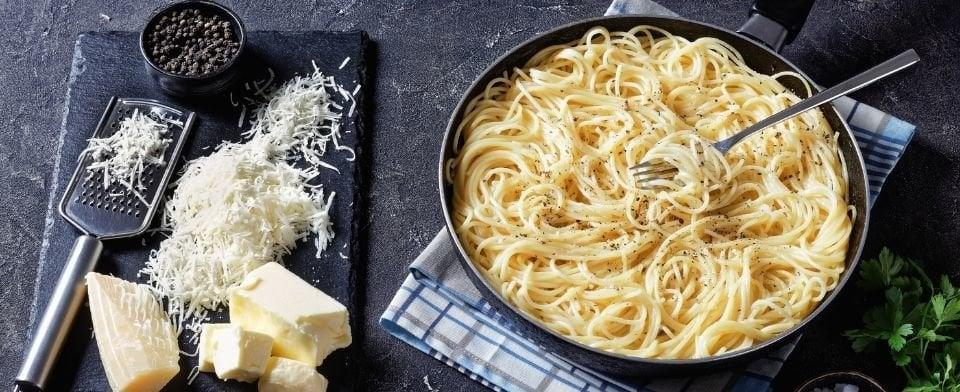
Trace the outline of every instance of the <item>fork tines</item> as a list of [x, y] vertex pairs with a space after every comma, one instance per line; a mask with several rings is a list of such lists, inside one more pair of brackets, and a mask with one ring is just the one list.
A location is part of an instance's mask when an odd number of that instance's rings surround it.
[[658, 185], [651, 183], [656, 180], [670, 180], [678, 173], [678, 169], [668, 162], [658, 159], [644, 161], [639, 164], [629, 168], [629, 170], [638, 183], [640, 189], [649, 189], [654, 188]]

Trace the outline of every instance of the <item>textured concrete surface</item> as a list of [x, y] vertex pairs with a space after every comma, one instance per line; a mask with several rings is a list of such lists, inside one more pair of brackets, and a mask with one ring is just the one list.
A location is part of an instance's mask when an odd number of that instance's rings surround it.
[[[487, 63], [515, 44], [547, 28], [604, 12], [606, 0], [553, 2], [534, 0], [466, 1], [462, 0], [388, 1], [346, 0], [336, 1], [224, 1], [242, 16], [250, 30], [364, 29], [375, 39], [378, 60], [372, 126], [372, 174], [366, 230], [369, 236], [366, 305], [362, 344], [366, 357], [356, 374], [358, 388], [373, 390], [427, 390], [423, 377], [440, 390], [479, 390], [481, 386], [385, 334], [375, 322], [405, 275], [405, 268], [441, 226], [433, 168], [443, 127], [461, 92]], [[960, 101], [956, 96], [960, 51], [960, 6], [953, 0], [902, 2], [887, 0], [819, 0], [802, 34], [784, 53], [819, 82], [829, 85], [906, 48], [915, 47], [924, 59], [918, 68], [854, 95], [858, 99], [892, 112], [918, 125], [918, 133], [875, 206], [866, 255], [874, 255], [882, 244], [904, 254], [928, 261], [932, 269], [960, 277], [955, 259], [960, 253], [960, 215], [957, 211], [960, 182]], [[0, 386], [12, 378], [23, 350], [49, 184], [74, 41], [78, 32], [93, 30], [136, 30], [158, 3], [142, 1], [9, 1], [0, 2], [0, 174], [0, 316]], [[851, 287], [808, 333], [775, 384], [778, 390], [790, 390], [805, 379], [829, 370], [859, 369], [895, 387], [900, 381], [898, 373], [877, 356], [854, 355], [839, 332], [857, 324], [862, 307], [863, 296]], [[662, 2], [682, 15], [731, 28], [739, 26], [749, 1], [670, 1]]]

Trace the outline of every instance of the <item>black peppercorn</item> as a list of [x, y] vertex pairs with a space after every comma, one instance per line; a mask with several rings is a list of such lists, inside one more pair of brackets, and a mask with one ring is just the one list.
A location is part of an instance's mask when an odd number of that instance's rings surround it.
[[172, 11], [158, 18], [156, 23], [150, 27], [146, 35], [145, 44], [146, 52], [154, 63], [160, 68], [168, 72], [191, 76], [197, 76], [212, 73], [219, 70], [236, 55], [239, 45], [231, 23], [218, 14], [197, 9], [188, 9], [180, 11]]

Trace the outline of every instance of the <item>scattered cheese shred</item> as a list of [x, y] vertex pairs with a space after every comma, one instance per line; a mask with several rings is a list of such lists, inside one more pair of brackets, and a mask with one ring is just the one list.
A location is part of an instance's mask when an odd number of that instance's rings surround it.
[[154, 290], [166, 298], [168, 311], [180, 330], [191, 330], [194, 341], [209, 312], [227, 304], [231, 292], [249, 272], [271, 261], [279, 262], [296, 247], [296, 242], [316, 233], [317, 258], [335, 236], [329, 214], [334, 192], [325, 197], [322, 185], [315, 182], [319, 167], [337, 168], [320, 160], [332, 139], [336, 150], [341, 150], [339, 142], [341, 113], [331, 95], [344, 89], [331, 77], [324, 76], [316, 67], [311, 75], [292, 79], [269, 96], [269, 102], [254, 111], [253, 127], [245, 133], [245, 143], [224, 143], [211, 154], [188, 163], [182, 176], [173, 184], [175, 191], [165, 206], [162, 228], [169, 235], [150, 256], [143, 271]]
[[321, 157], [326, 153], [328, 144], [332, 141], [335, 147], [340, 146], [342, 107], [333, 100], [329, 93], [336, 92], [348, 100], [352, 100], [352, 95], [336, 82], [335, 77], [323, 75], [314, 63], [314, 73], [306, 77], [298, 76], [289, 81], [275, 92], [267, 104], [256, 109], [253, 126], [243, 135], [269, 143], [271, 154], [278, 154], [289, 160], [302, 160], [311, 165], [321, 165]]
[[88, 147], [82, 152], [81, 157], [88, 153], [92, 162], [87, 166], [88, 176], [93, 176], [98, 173], [102, 174], [104, 190], [115, 183], [138, 198], [145, 204], [149, 204], [142, 194], [146, 188], [142, 181], [143, 173], [149, 165], [164, 165], [164, 154], [172, 139], [165, 137], [169, 130], [168, 126], [136, 110], [129, 116], [120, 121], [118, 130], [109, 136], [102, 138], [92, 138], [88, 140]]
[[439, 389], [435, 389], [431, 383], [430, 382], [429, 375], [425, 375], [423, 378], [423, 382], [426, 386], [429, 392], [430, 391], [435, 392], [439, 392]]
[[194, 366], [188, 374], [187, 379], [187, 385], [191, 385], [195, 380], [199, 374], [200, 373], [199, 368], [200, 367]]

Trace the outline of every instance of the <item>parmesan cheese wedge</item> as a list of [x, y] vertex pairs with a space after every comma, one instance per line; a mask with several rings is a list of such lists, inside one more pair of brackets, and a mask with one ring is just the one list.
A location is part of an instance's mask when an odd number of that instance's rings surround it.
[[88, 273], [86, 277], [91, 315], [99, 353], [111, 388], [115, 391], [160, 391], [179, 371], [179, 351], [174, 328], [147, 286], [96, 273]]
[[272, 336], [274, 340], [272, 355], [301, 361], [312, 367], [318, 366], [328, 354], [339, 348], [347, 347], [352, 341], [347, 309], [337, 301], [298, 277], [278, 263], [270, 262], [250, 272], [230, 297], [230, 322], [245, 329], [259, 332]]

